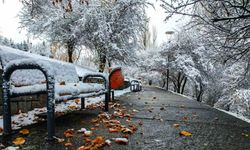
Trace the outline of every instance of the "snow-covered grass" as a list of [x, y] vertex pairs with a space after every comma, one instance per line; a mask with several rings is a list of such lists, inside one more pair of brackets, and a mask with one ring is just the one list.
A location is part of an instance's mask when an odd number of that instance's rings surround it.
[[217, 108], [216, 109], [218, 110], [233, 116], [242, 120], [246, 122], [250, 123], [250, 119], [247, 118], [239, 114], [231, 112]]
[[[30, 125], [38, 122], [38, 117], [35, 115], [41, 114], [46, 112], [46, 107], [42, 107], [44, 108], [36, 108], [26, 113], [19, 112], [19, 114], [13, 115], [12, 118], [12, 129], [19, 129], [23, 127], [24, 126]], [[55, 112], [60, 113], [65, 113], [69, 111], [78, 110], [81, 108], [81, 104], [79, 100], [78, 99], [76, 100], [70, 100], [66, 102], [62, 102], [62, 103], [56, 105], [55, 110]], [[104, 100], [104, 95], [100, 95], [102, 96], [86, 98], [86, 106], [100, 102]], [[116, 90], [115, 92], [115, 96], [120, 96], [126, 93], [130, 92], [129, 88], [122, 90]], [[0, 118], [0, 127], [3, 128], [3, 119], [1, 115]]]

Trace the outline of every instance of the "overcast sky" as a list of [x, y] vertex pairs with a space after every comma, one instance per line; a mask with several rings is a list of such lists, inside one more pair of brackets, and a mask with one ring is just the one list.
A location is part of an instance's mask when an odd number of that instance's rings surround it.
[[[0, 6], [0, 34], [5, 37], [13, 39], [16, 42], [20, 42], [24, 40], [27, 40], [26, 33], [25, 31], [18, 28], [20, 26], [19, 24], [19, 20], [17, 16], [18, 11], [22, 10], [21, 9], [21, 3], [17, 0], [5, 0], [4, 5], [1, 1]], [[154, 3], [155, 7], [156, 8], [149, 6], [147, 10], [147, 13], [150, 18], [150, 30], [152, 30], [152, 26], [155, 26], [157, 30], [158, 36], [157, 43], [160, 44], [164, 41], [166, 41], [167, 35], [164, 33], [167, 31], [172, 30], [176, 28], [177, 24], [175, 20], [168, 21], [167, 23], [163, 21], [165, 16], [164, 14], [164, 10], [159, 6], [160, 2], [155, 0], [148, 0]]]

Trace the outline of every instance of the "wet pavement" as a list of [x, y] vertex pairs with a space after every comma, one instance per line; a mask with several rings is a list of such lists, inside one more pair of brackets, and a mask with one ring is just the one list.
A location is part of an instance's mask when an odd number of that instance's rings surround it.
[[[250, 149], [250, 124], [227, 114], [219, 111], [206, 105], [179, 95], [156, 88], [150, 87], [145, 87], [142, 92], [133, 93], [129, 93], [116, 98], [118, 103], [127, 108], [129, 112], [136, 111], [135, 115], [131, 117], [131, 122], [128, 124], [135, 124], [138, 126], [138, 130], [133, 134], [128, 137], [129, 141], [127, 145], [119, 145], [113, 142], [112, 142], [111, 146], [106, 146], [102, 149], [123, 150], [166, 150], [171, 149], [176, 150], [180, 150], [184, 149], [189, 150], [193, 149], [202, 150], [225, 150], [245, 150]], [[99, 109], [93, 110], [75, 111], [66, 115], [56, 119], [56, 135], [59, 137], [64, 137], [63, 132], [68, 129], [73, 129], [77, 130], [84, 127], [84, 128], [89, 129], [93, 127], [91, 120], [96, 118], [101, 110]], [[44, 140], [47, 133], [46, 122], [26, 127], [30, 130], [30, 134], [25, 137], [26, 141], [24, 145], [20, 146], [22, 149], [47, 150], [62, 150], [66, 149], [63, 144], [52, 142], [48, 142]], [[106, 127], [100, 126], [93, 131], [94, 133], [93, 137], [100, 135], [105, 137], [105, 139], [109, 139], [117, 137], [123, 137], [122, 133], [109, 133]], [[76, 135], [69, 140], [73, 145], [72, 149], [76, 149], [85, 143], [81, 135]], [[1, 138], [2, 143], [5, 145], [12, 145], [12, 140], [21, 135], [17, 133], [9, 137]], [[190, 136], [180, 136], [179, 132], [183, 130], [189, 131], [193, 134]], [[119, 119], [125, 126], [129, 123], [124, 119]], [[139, 122], [143, 123], [142, 126], [138, 125]], [[109, 113], [112, 113], [112, 108]]]

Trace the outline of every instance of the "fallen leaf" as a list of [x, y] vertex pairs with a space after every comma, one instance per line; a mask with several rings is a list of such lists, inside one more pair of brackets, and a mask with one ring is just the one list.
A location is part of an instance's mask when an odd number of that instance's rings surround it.
[[93, 127], [89, 129], [93, 131], [97, 129]]
[[66, 129], [68, 130], [64, 131], [64, 135], [66, 138], [70, 138], [73, 137], [74, 131], [73, 129]]
[[90, 150], [90, 146], [80, 146], [82, 147], [78, 147], [77, 150]]
[[132, 130], [128, 128], [124, 128], [123, 130], [122, 128], [122, 133], [128, 134], [132, 134], [134, 132]]
[[128, 143], [128, 139], [126, 138], [114, 138], [113, 141], [114, 139], [115, 143], [123, 145], [126, 145]]
[[131, 130], [135, 132], [137, 130], [137, 126], [133, 124], [130, 124], [128, 125]]
[[185, 116], [184, 118], [183, 116], [183, 120], [186, 121], [189, 119], [189, 118]]
[[173, 124], [173, 127], [177, 128], [180, 127], [180, 124]]
[[91, 141], [92, 140], [88, 138], [84, 138], [85, 143], [90, 143]]
[[92, 118], [91, 123], [95, 123], [95, 124], [99, 122], [99, 119], [93, 119]]
[[97, 123], [98, 124], [93, 125], [96, 127], [99, 127], [101, 125]]
[[75, 102], [76, 104], [80, 104], [81, 100], [80, 102], [80, 99], [76, 99]]
[[62, 85], [66, 85], [65, 81], [62, 81], [58, 84]]
[[17, 137], [14, 141], [11, 142], [16, 145], [21, 145], [25, 143], [25, 139], [21, 137]]
[[126, 134], [121, 137], [128, 139], [130, 137], [128, 136], [130, 135]]
[[120, 132], [120, 129], [116, 128], [109, 128], [109, 133], [113, 133]]
[[68, 142], [63, 145], [66, 147], [73, 147], [73, 144], [70, 142]]
[[105, 144], [105, 141], [103, 136], [97, 136], [92, 142], [93, 144], [98, 145], [100, 146]]
[[23, 129], [18, 132], [22, 134], [25, 135], [29, 134], [29, 130], [27, 129]]
[[192, 134], [192, 133], [184, 130], [178, 133], [182, 136], [191, 136]]
[[139, 124], [141, 127], [143, 125], [143, 121], [139, 121], [138, 125]]
[[72, 110], [76, 110], [77, 108], [77, 106], [73, 105], [67, 107]]

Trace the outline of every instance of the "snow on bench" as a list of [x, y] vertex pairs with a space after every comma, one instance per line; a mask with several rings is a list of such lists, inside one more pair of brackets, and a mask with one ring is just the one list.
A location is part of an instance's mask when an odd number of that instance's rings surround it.
[[[61, 101], [66, 100], [72, 99], [81, 98], [82, 102], [82, 108], [84, 108], [84, 98], [87, 97], [100, 95], [105, 93], [105, 110], [108, 111], [108, 102], [110, 97], [109, 92], [109, 86], [108, 79], [107, 75], [96, 72], [90, 69], [85, 68], [68, 63], [25, 52], [4, 46], [0, 46], [0, 56], [1, 66], [3, 70], [3, 106], [4, 114], [3, 112], [4, 126], [4, 134], [11, 134], [11, 123], [10, 102], [10, 98], [13, 97], [24, 95], [47, 93], [47, 116], [48, 138], [50, 140], [52, 140], [55, 134], [54, 113], [54, 104]], [[89, 77], [95, 77], [102, 78], [104, 83], [103, 84], [93, 83], [83, 83]], [[82, 81], [78, 80], [80, 76], [84, 80]]]

